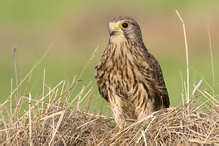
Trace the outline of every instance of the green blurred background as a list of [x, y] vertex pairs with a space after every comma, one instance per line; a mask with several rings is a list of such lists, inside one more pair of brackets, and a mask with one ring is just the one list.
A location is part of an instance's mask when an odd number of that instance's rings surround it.
[[[31, 1], [23, 0], [9, 0], [5, 1], [1, 0], [0, 3], [0, 97], [0, 103], [4, 102], [10, 94], [11, 86], [11, 77], [13, 80], [13, 90], [16, 84], [13, 60], [13, 48], [16, 48], [16, 58], [18, 74], [18, 80], [21, 81], [40, 58], [44, 54], [51, 44], [53, 44], [46, 57], [33, 72], [30, 81], [25, 82], [21, 89], [21, 95], [31, 92], [33, 97], [37, 97], [42, 93], [43, 75], [44, 68], [46, 72], [46, 84], [52, 88], [62, 80], [65, 80], [71, 83], [75, 75], [79, 76], [85, 65], [91, 56], [96, 47], [99, 46], [94, 58], [91, 60], [81, 78], [82, 82], [79, 82], [78, 86], [86, 85], [92, 81], [95, 97], [92, 104], [96, 106], [96, 112], [100, 108], [103, 101], [99, 96], [94, 76], [94, 67], [98, 62], [108, 42], [108, 21], [113, 18], [120, 15], [125, 15], [133, 17], [139, 24], [142, 31], [145, 44], [148, 49], [157, 59], [160, 63], [163, 71], [171, 102], [171, 107], [181, 103], [182, 83], [180, 73], [182, 73], [183, 80], [186, 81], [186, 63], [184, 39], [182, 24], [175, 11], [177, 9], [185, 21], [188, 41], [190, 69], [190, 83], [191, 87], [203, 78], [207, 81], [209, 85], [213, 84], [210, 53], [207, 26], [208, 23], [210, 29], [213, 52], [215, 76], [214, 82], [218, 84], [219, 64], [219, 45], [218, 41], [219, 35], [219, 0], [205, 1], [192, 0], [178, 1], [171, 0], [165, 1], [133, 1], [129, 0], [113, 1], [85, 1], [65, 0], [61, 1], [57, 0], [50, 1], [46, 0]], [[207, 83], [201, 87], [207, 89]]]

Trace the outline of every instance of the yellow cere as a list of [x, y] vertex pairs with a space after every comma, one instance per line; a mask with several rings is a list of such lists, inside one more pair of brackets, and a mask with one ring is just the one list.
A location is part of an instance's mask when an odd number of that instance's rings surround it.
[[116, 31], [118, 31], [118, 28], [116, 26], [112, 25], [111, 27], [110, 25], [110, 28]]

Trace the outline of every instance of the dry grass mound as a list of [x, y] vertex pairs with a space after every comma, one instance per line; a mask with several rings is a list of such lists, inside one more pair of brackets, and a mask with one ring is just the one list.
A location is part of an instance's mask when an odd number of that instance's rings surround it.
[[[199, 89], [195, 88], [198, 92], [197, 95], [192, 98], [188, 104], [184, 104], [181, 106], [169, 108], [161, 111], [155, 112], [139, 121], [134, 121], [130, 119], [125, 129], [119, 131], [116, 127], [113, 117], [89, 113], [90, 101], [92, 87], [87, 86], [82, 88], [80, 92], [74, 96], [74, 97], [71, 101], [69, 97], [73, 96], [73, 92], [77, 82], [73, 82], [66, 90], [63, 90], [65, 82], [61, 81], [57, 86], [50, 90], [49, 90], [47, 94], [43, 93], [40, 98], [33, 99], [30, 94], [26, 96], [21, 96], [16, 107], [8, 106], [6, 103], [11, 101], [7, 100], [1, 107], [0, 132], [0, 141], [1, 145], [128, 145], [175, 145], [179, 144], [184, 145], [219, 145], [219, 106], [218, 101], [205, 91], [200, 91]], [[17, 112], [21, 110], [21, 106], [26, 106], [26, 111], [22, 116]], [[87, 102], [83, 102], [86, 108], [84, 111], [80, 110], [80, 105], [86, 97]], [[202, 95], [208, 99], [204, 102], [202, 102], [197, 99]], [[45, 102], [45, 98], [50, 98], [49, 102]], [[58, 89], [61, 88], [61, 92], [58, 96]]]

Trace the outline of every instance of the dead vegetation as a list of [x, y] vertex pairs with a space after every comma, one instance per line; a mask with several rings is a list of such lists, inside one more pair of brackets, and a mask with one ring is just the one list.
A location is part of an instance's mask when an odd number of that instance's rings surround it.
[[[1, 145], [27, 145], [105, 145], [156, 145], [177, 145], [175, 144], [190, 145], [192, 144], [197, 145], [219, 145], [219, 108], [218, 100], [210, 95], [206, 90], [201, 91], [197, 88], [194, 88], [197, 92], [195, 96], [190, 100], [189, 104], [182, 104], [181, 106], [175, 107], [152, 113], [152, 114], [139, 121], [132, 121], [132, 123], [120, 132], [115, 126], [115, 123], [113, 117], [89, 113], [90, 98], [92, 87], [87, 86], [83, 86], [81, 92], [75, 95], [71, 102], [68, 101], [73, 92], [77, 82], [73, 82], [66, 90], [63, 89], [65, 81], [61, 81], [57, 86], [50, 90], [39, 99], [32, 98], [30, 94], [26, 96], [21, 96], [17, 105], [21, 106], [26, 106], [28, 109], [20, 118], [17, 113], [18, 108], [5, 106], [1, 106], [0, 133], [0, 141]], [[80, 110], [81, 103], [86, 97], [88, 98], [87, 103], [83, 103], [87, 107], [84, 111]], [[199, 100], [200, 96], [206, 97], [206, 101], [202, 102]], [[61, 88], [61, 92], [59, 96], [57, 95], [59, 88]], [[50, 98], [50, 102], [45, 102], [45, 98]]]

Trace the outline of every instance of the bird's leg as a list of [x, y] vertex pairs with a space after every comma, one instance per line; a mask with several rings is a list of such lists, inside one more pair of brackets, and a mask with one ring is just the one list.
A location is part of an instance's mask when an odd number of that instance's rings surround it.
[[124, 128], [125, 124], [125, 118], [122, 114], [118, 114], [117, 112], [116, 116], [114, 113], [115, 122], [117, 123], [117, 127], [121, 130], [120, 131]]
[[123, 110], [119, 108], [117, 104], [116, 105], [112, 105], [112, 109], [114, 116], [114, 118], [118, 128], [121, 130], [124, 128], [125, 120], [125, 119], [124, 115], [123, 115], [121, 110]]
[[124, 116], [121, 104], [121, 99], [119, 97], [115, 97], [114, 100], [113, 100], [109, 103], [111, 103], [111, 108], [113, 112], [115, 121], [117, 125], [117, 127], [121, 130], [124, 128], [125, 124], [125, 116]]

